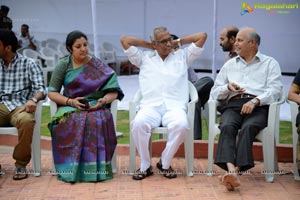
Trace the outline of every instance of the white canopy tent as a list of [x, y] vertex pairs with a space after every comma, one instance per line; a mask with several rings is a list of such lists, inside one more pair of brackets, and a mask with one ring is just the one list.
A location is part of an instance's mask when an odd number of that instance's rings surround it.
[[[300, 62], [298, 58], [298, 51], [300, 44], [300, 28], [299, 24], [300, 14], [300, 8], [295, 6], [300, 4], [300, 0], [291, 0], [285, 5], [294, 4], [294, 8], [275, 9], [267, 10], [264, 8], [254, 8], [254, 6], [257, 0], [248, 0], [246, 3], [255, 9], [253, 12], [240, 15], [243, 0], [229, 0], [225, 1], [217, 0], [112, 0], [93, 0], [89, 1], [83, 0], [13, 0], [1, 0], [1, 4], [6, 5], [10, 7], [9, 17], [13, 18], [13, 30], [19, 34], [21, 25], [26, 22], [30, 27], [30, 32], [39, 40], [44, 40], [48, 38], [55, 38], [63, 42], [67, 34], [71, 31], [76, 29], [85, 32], [88, 36], [90, 42], [94, 43], [96, 55], [99, 55], [100, 47], [103, 41], [108, 41], [121, 49], [119, 39], [122, 34], [132, 35], [146, 39], [149, 39], [150, 33], [155, 26], [164, 26], [168, 27], [171, 33], [181, 36], [201, 31], [207, 32], [208, 38], [204, 46], [205, 50], [203, 55], [195, 65], [196, 68], [203, 69], [212, 69], [214, 72], [222, 66], [226, 54], [218, 46], [218, 41], [219, 33], [223, 27], [230, 25], [234, 25], [238, 27], [249, 26], [256, 28], [262, 39], [260, 50], [264, 53], [275, 57], [279, 62], [283, 72], [296, 72], [300, 66]], [[277, 0], [261, 0], [258, 4], [278, 4]]]

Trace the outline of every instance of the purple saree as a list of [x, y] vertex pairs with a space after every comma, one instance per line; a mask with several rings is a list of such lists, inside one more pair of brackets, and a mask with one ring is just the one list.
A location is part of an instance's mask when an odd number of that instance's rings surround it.
[[[94, 111], [82, 111], [70, 106], [60, 106], [58, 111], [52, 119], [48, 126], [51, 132], [53, 153], [55, 166], [59, 179], [68, 182], [96, 182], [112, 178], [112, 173], [111, 160], [117, 143], [115, 129], [111, 112], [107, 105], [98, 110]], [[118, 91], [118, 99], [122, 99], [124, 95], [119, 86], [115, 72], [108, 66], [98, 59], [93, 57], [87, 64], [77, 69], [73, 69], [70, 56], [61, 60], [58, 64], [52, 76], [48, 90], [59, 92], [62, 86], [64, 86], [64, 95], [70, 98], [83, 97], [88, 100], [91, 105], [96, 104], [97, 100], [102, 97], [108, 92], [114, 91]]]

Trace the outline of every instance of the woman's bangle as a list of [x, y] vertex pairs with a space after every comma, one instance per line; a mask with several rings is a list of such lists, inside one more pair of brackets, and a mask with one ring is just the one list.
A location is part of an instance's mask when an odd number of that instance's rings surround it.
[[68, 102], [70, 98], [68, 97], [66, 101], [66, 105], [69, 105]]
[[107, 103], [107, 101], [106, 97], [103, 97], [104, 101], [104, 105], [108, 104]]

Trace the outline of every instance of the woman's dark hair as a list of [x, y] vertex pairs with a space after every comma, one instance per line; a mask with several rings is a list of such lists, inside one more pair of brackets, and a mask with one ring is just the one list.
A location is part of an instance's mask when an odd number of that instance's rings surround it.
[[71, 53], [73, 43], [74, 45], [75, 40], [80, 38], [83, 37], [87, 40], [88, 40], [86, 35], [80, 31], [76, 31], [78, 30], [74, 31], [73, 31], [68, 34], [66, 40], [66, 49]]
[[0, 41], [2, 41], [4, 47], [11, 45], [12, 49], [12, 52], [16, 53], [16, 51], [18, 47], [18, 40], [13, 31], [10, 30], [0, 29]]

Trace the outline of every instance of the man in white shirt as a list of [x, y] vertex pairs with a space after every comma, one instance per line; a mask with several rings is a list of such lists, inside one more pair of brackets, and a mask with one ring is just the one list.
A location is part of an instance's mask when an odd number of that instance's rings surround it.
[[19, 37], [19, 48], [29, 48], [34, 50], [38, 49], [37, 48], [35, 44], [34, 36], [30, 35], [29, 30], [29, 26], [27, 24], [23, 24], [21, 27], [21, 35]]
[[[205, 42], [207, 37], [206, 33], [198, 33], [181, 38], [173, 41], [169, 31], [164, 27], [158, 27], [153, 30], [151, 37], [151, 42], [130, 36], [121, 36], [121, 43], [131, 63], [140, 68], [139, 79], [139, 84], [143, 98], [141, 99], [140, 109], [132, 123], [131, 137], [134, 139], [141, 159], [141, 163], [140, 167], [133, 176], [133, 180], [141, 180], [153, 174], [151, 164], [149, 149], [149, 140], [151, 136], [151, 129], [162, 125], [168, 128], [169, 133], [167, 143], [160, 160], [156, 165], [166, 178], [176, 178], [177, 176], [171, 166], [171, 162], [181, 143], [183, 143], [185, 137], [188, 132], [189, 126], [187, 115], [187, 105], [189, 97], [187, 70], [190, 65], [196, 58], [200, 56], [203, 50], [202, 46]], [[186, 48], [173, 52], [172, 47], [175, 43], [180, 45], [184, 44], [193, 43]], [[152, 49], [154, 51], [143, 51], [137, 47]]]
[[[260, 37], [256, 30], [248, 27], [240, 30], [237, 35], [235, 45], [235, 50], [238, 56], [227, 61], [223, 66], [218, 74], [211, 92], [211, 98], [223, 102], [218, 109], [221, 113], [221, 132], [215, 159], [215, 164], [227, 171], [224, 176], [219, 177], [221, 183], [225, 185], [230, 192], [240, 185], [237, 173], [249, 170], [250, 168], [254, 167], [254, 162], [252, 152], [252, 145], [256, 135], [267, 125], [268, 113], [268, 105], [279, 100], [281, 95], [281, 90], [283, 86], [281, 80], [281, 72], [279, 64], [274, 58], [264, 55], [258, 50], [260, 42]], [[238, 142], [236, 139], [239, 130]]]

